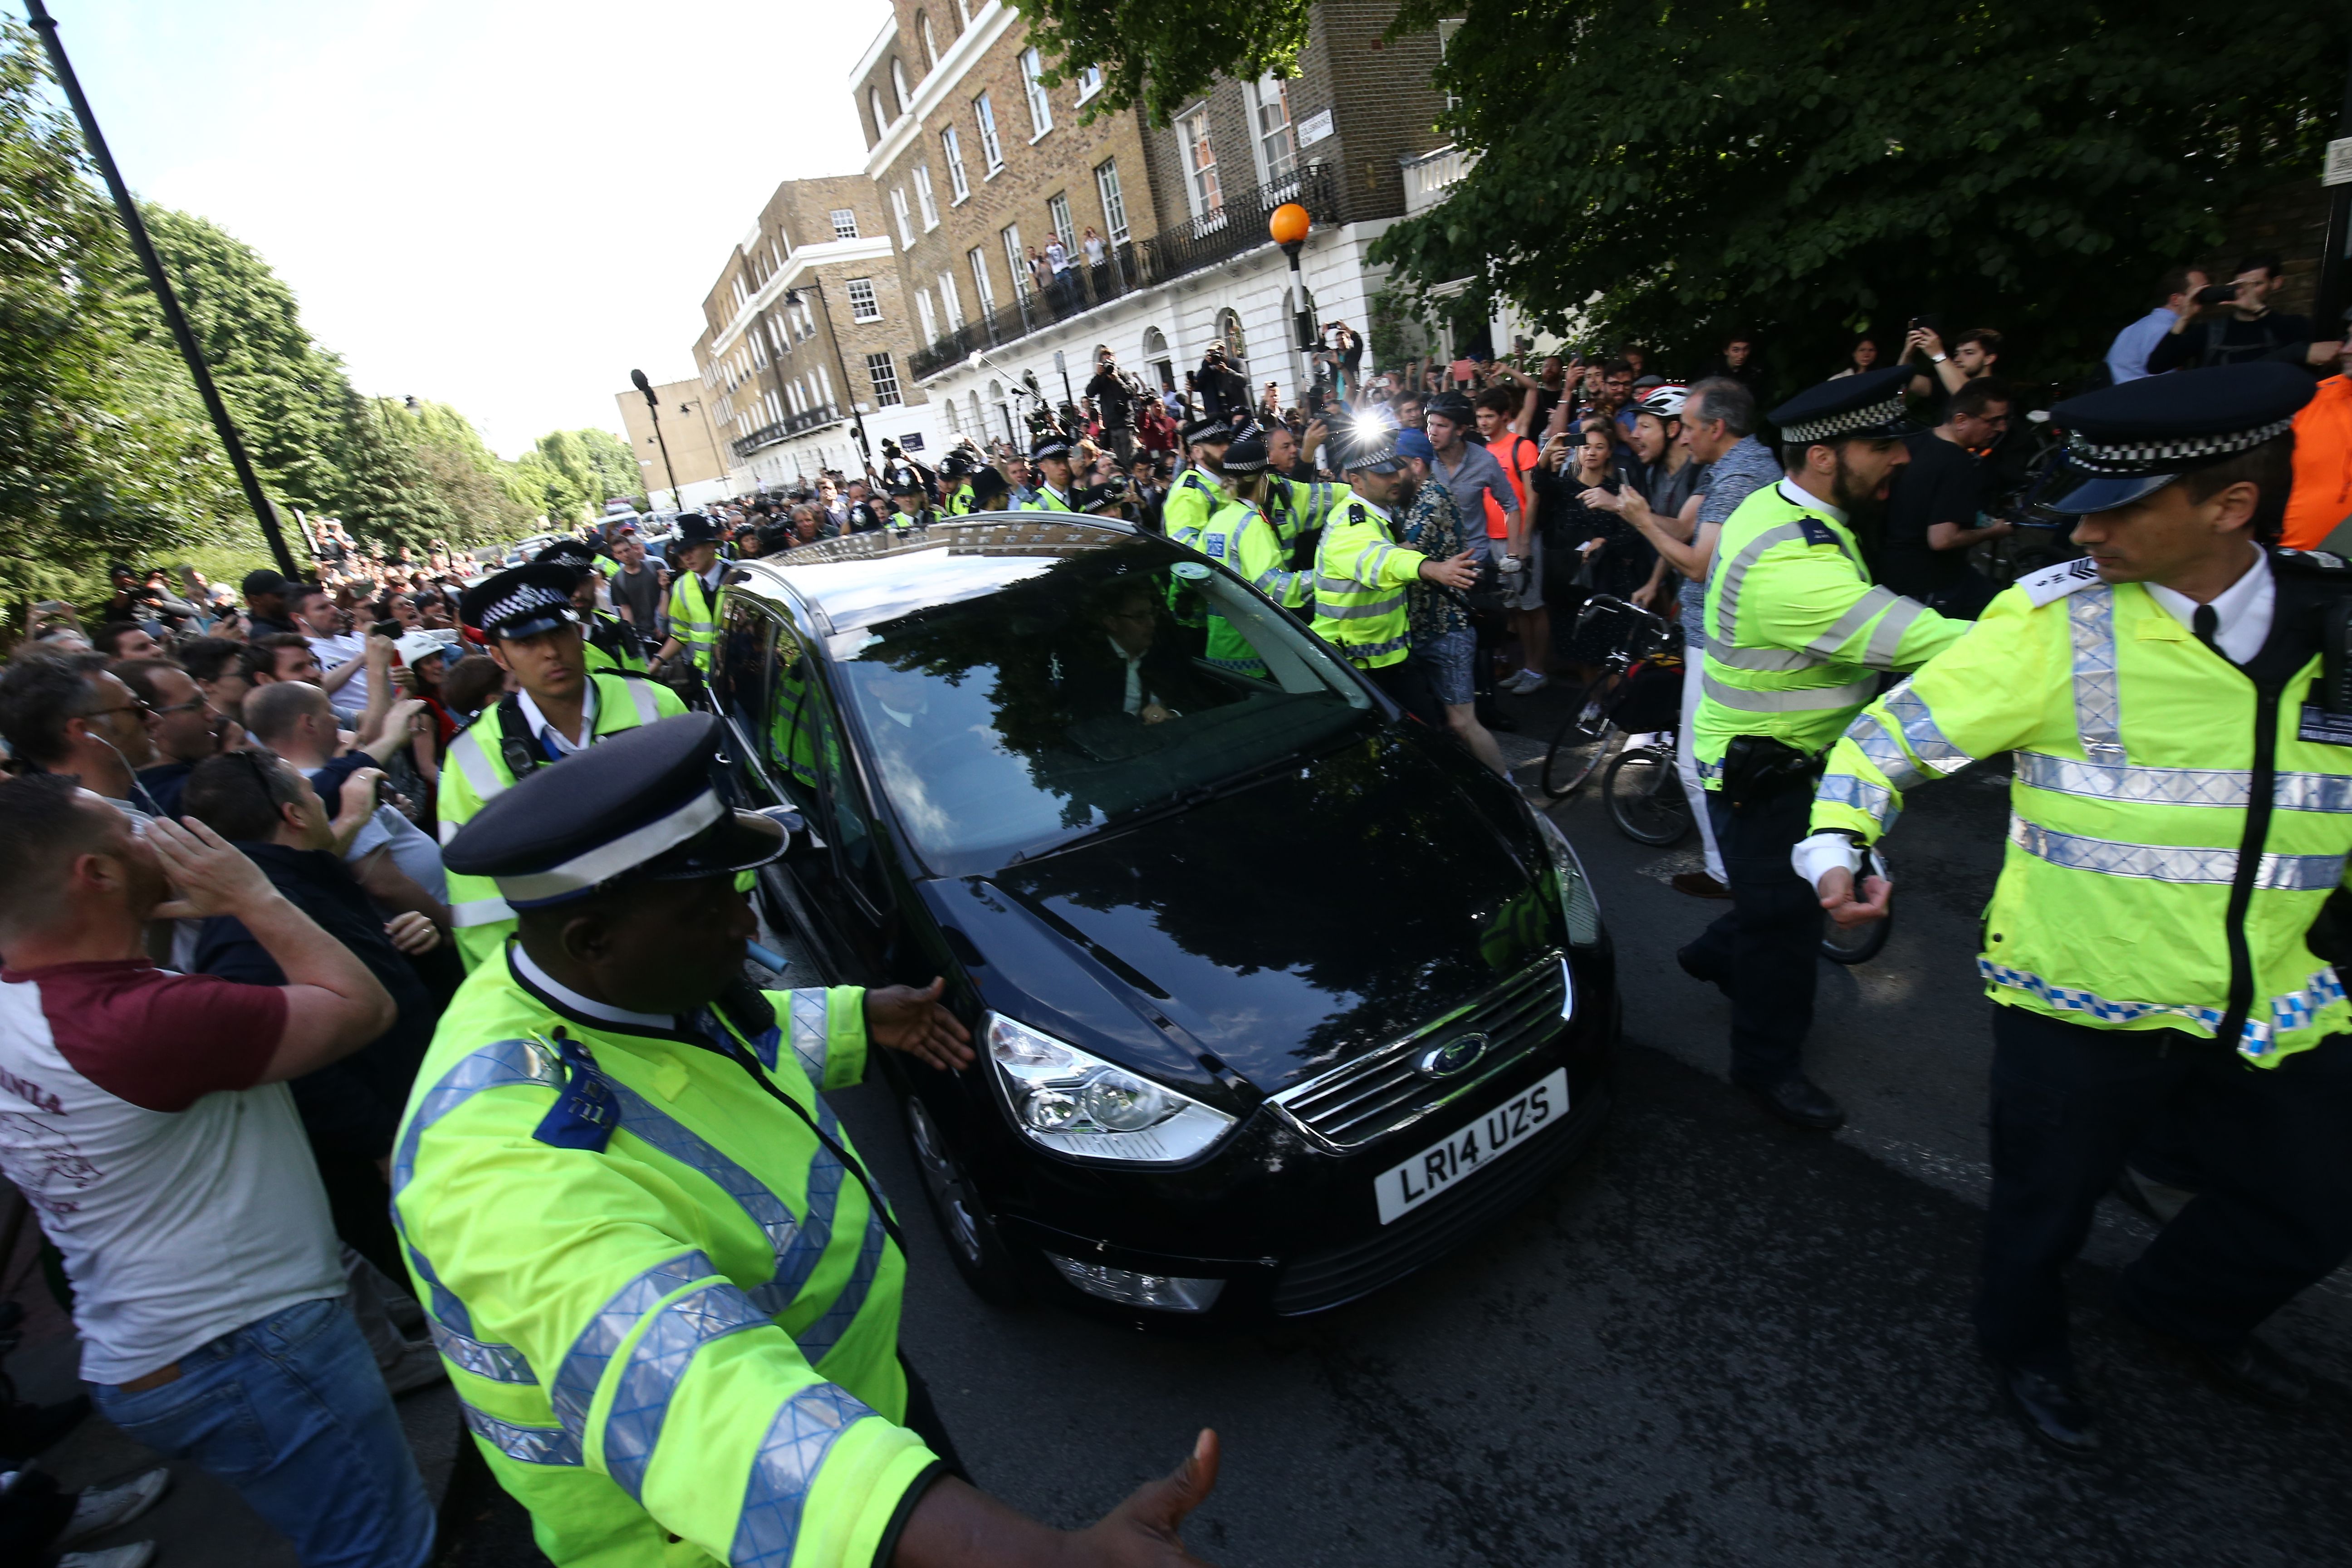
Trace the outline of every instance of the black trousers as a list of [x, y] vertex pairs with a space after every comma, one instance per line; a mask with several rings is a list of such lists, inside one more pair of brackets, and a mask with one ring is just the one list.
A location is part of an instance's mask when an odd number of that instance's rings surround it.
[[1699, 973], [1722, 984], [1733, 1004], [1731, 1076], [1739, 1083], [1769, 1088], [1801, 1072], [1801, 1048], [1812, 1020], [1822, 916], [1815, 891], [1796, 874], [1790, 861], [1792, 848], [1810, 833], [1811, 789], [1793, 786], [1735, 811], [1717, 790], [1706, 798], [1731, 894], [1731, 906], [1685, 952]]
[[1993, 1181], [1975, 1321], [1979, 1342], [1991, 1356], [2063, 1379], [2072, 1376], [2062, 1272], [2085, 1241], [2095, 1207], [2140, 1132], [2168, 1113], [2195, 1152], [2204, 1187], [2116, 1281], [2116, 1304], [2147, 1327], [2200, 1344], [2227, 1349], [2352, 1254], [2352, 1037], [2337, 1035], [2271, 1068], [2252, 1067], [2223, 1044], [2173, 1031], [2105, 1031], [2006, 1005], [1995, 1009], [1990, 1124]]

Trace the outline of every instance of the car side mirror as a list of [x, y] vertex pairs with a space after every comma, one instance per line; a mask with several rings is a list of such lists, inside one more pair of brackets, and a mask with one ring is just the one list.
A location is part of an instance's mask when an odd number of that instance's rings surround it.
[[758, 814], [776, 823], [785, 833], [786, 844], [783, 858], [788, 862], [803, 858], [822, 847], [822, 843], [801, 812], [792, 806], [773, 806], [761, 809]]

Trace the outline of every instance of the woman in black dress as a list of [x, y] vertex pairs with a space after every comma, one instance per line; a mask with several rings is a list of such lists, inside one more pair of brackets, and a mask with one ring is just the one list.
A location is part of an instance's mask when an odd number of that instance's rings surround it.
[[1616, 457], [1607, 422], [1595, 419], [1549, 442], [1538, 478], [1548, 566], [1553, 566], [1558, 587], [1548, 582], [1545, 594], [1554, 606], [1555, 639], [1567, 659], [1589, 674], [1596, 670], [1625, 630], [1621, 616], [1599, 616], [1580, 628], [1576, 609], [1594, 593], [1628, 599], [1650, 579], [1657, 560], [1654, 547], [1617, 514], [1583, 503], [1583, 492], [1597, 489], [1614, 495], [1629, 484], [1638, 490], [1639, 481]]

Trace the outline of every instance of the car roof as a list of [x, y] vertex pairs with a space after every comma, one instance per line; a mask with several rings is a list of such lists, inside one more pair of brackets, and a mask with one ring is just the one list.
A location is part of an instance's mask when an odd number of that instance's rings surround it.
[[779, 557], [758, 557], [733, 563], [749, 575], [748, 586], [772, 596], [787, 596], [811, 613], [821, 636], [847, 631], [928, 608], [991, 594], [1041, 569], [1037, 563], [1106, 549], [1139, 536], [1139, 530], [1119, 520], [1026, 511], [969, 513], [900, 536], [881, 530], [801, 545]]

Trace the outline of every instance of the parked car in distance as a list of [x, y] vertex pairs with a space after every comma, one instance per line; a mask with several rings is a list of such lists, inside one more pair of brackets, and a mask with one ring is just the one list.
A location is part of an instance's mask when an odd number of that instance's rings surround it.
[[[1559, 829], [1450, 740], [1412, 721], [1297, 622], [1218, 563], [1119, 522], [1024, 513], [965, 516], [906, 537], [858, 534], [735, 565], [723, 596], [712, 695], [732, 728], [739, 784], [752, 805], [796, 807], [808, 825], [758, 889], [770, 922], [796, 931], [828, 984], [925, 983], [941, 973], [980, 1058], [952, 1075], [880, 1052], [940, 1227], [965, 1279], [996, 1300], [1038, 1292], [1124, 1321], [1161, 1326], [1243, 1322], [1332, 1309], [1424, 1267], [1552, 1181], [1606, 1118], [1619, 1012], [1610, 942], [1577, 857]], [[1239, 634], [1214, 662], [1192, 650], [1183, 623], [1212, 608]]]

